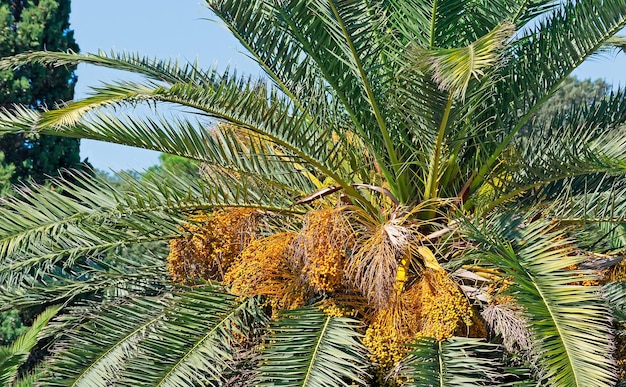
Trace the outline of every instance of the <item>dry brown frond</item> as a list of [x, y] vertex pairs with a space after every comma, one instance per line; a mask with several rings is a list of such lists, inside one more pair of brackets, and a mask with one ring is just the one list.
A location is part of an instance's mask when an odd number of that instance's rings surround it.
[[616, 337], [616, 344], [615, 357], [617, 361], [618, 380], [622, 381], [626, 380], [626, 325], [622, 325], [618, 331]]
[[224, 283], [231, 286], [231, 292], [237, 295], [250, 296], [263, 295], [269, 297], [269, 303], [275, 310], [282, 309], [292, 309], [305, 305], [305, 290], [299, 280], [298, 274], [291, 265], [289, 257], [292, 253], [292, 243], [297, 234], [285, 232], [252, 241], [232, 265], [224, 277]]
[[190, 217], [190, 222], [180, 228], [190, 235], [186, 237], [170, 241], [170, 252], [167, 258], [167, 268], [171, 277], [174, 282], [185, 283], [194, 279], [204, 279], [221, 280], [225, 271], [250, 241], [254, 239], [254, 232], [257, 221], [257, 210], [242, 208], [230, 208], [217, 210], [208, 214], [201, 213]]
[[294, 241], [294, 253], [292, 258], [294, 267], [300, 268], [303, 280], [316, 292], [325, 293], [333, 292], [341, 286], [344, 273], [344, 266], [346, 259], [346, 250], [353, 245], [354, 234], [341, 208], [329, 208], [310, 211], [305, 218], [303, 227]]
[[481, 314], [489, 327], [494, 333], [501, 336], [505, 347], [510, 352], [516, 352], [520, 350], [524, 352], [530, 350], [532, 345], [531, 338], [531, 334], [528, 328], [528, 323], [522, 315], [520, 306], [515, 305], [512, 298], [503, 298], [495, 298], [494, 301], [484, 308]]
[[406, 272], [402, 278], [398, 278], [399, 270], [399, 264], [411, 254], [410, 247], [414, 237], [409, 229], [390, 221], [384, 224], [365, 225], [357, 240], [355, 251], [350, 257], [346, 269], [346, 274], [348, 278], [377, 309], [381, 309], [387, 306], [396, 297], [399, 289], [396, 282], [401, 281], [403, 286], [406, 279]]

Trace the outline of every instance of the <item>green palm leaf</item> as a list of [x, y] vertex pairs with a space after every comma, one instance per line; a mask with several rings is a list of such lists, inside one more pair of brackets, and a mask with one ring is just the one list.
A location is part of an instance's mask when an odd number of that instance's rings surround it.
[[[37, 271], [35, 275], [22, 275], [22, 273], [9, 272], [4, 274], [0, 288], [0, 305], [2, 310], [29, 308], [44, 304], [59, 303], [67, 303], [77, 299], [86, 299], [114, 297], [127, 294], [141, 294], [152, 293], [157, 289], [162, 289], [169, 285], [165, 265], [162, 258], [145, 253], [141, 254], [134, 254], [119, 248], [114, 254], [108, 253], [104, 257], [92, 256], [79, 259], [70, 267], [64, 267], [63, 263], [42, 268]], [[150, 252], [155, 253], [161, 251], [161, 256], [166, 254], [164, 247]], [[148, 247], [154, 249], [153, 245]]]
[[[64, 266], [72, 266], [77, 258], [104, 252], [129, 244], [137, 244], [168, 240], [180, 236], [183, 232], [177, 225], [184, 221], [187, 214], [202, 210], [210, 210], [217, 207], [249, 207], [278, 212], [293, 213], [291, 208], [292, 197], [285, 198], [285, 190], [281, 187], [273, 187], [251, 178], [234, 177], [228, 174], [215, 174], [212, 181], [166, 173], [162, 176], [156, 175], [139, 180], [122, 175], [128, 187], [123, 192], [113, 187], [102, 178], [89, 178], [80, 174], [76, 175], [82, 185], [62, 179], [54, 181], [55, 190], [35, 186], [21, 197], [10, 198], [0, 209], [0, 214], [11, 221], [0, 226], [0, 282], [11, 281], [21, 282], [20, 276], [31, 277], [33, 268], [35, 277], [45, 274], [50, 266], [62, 261]], [[164, 180], [171, 184], [162, 185]]]
[[104, 307], [97, 316], [65, 332], [46, 368], [41, 381], [50, 386], [107, 386], [112, 384], [135, 386], [171, 386], [194, 385], [195, 381], [219, 383], [233, 358], [230, 349], [240, 341], [253, 335], [255, 327], [264, 325], [265, 317], [257, 302], [252, 299], [238, 300], [233, 296], [221, 293], [210, 286], [178, 290], [155, 297], [132, 298], [121, 304]]
[[502, 62], [501, 54], [506, 41], [510, 38], [513, 32], [513, 26], [509, 24], [500, 24], [491, 31], [465, 47], [445, 49], [432, 49], [423, 54], [432, 69], [434, 79], [441, 89], [450, 91], [454, 97], [465, 98], [465, 94], [471, 79], [480, 80], [485, 74]]
[[[395, 376], [409, 381], [402, 385], [419, 387], [432, 386], [449, 387], [501, 386], [510, 385], [521, 386], [525, 385], [532, 386], [530, 381], [519, 380], [515, 381], [518, 377], [507, 371], [498, 345], [488, 343], [478, 339], [455, 337], [442, 342], [430, 339], [422, 339], [413, 344], [410, 353], [402, 362]], [[516, 370], [518, 374], [529, 374], [529, 370]]]
[[582, 262], [585, 258], [573, 253], [570, 242], [563, 231], [556, 230], [546, 222], [539, 221], [523, 226], [522, 220], [504, 216], [495, 219], [481, 231], [475, 228], [469, 232], [481, 244], [478, 255], [481, 261], [489, 263], [505, 271], [515, 281], [511, 293], [523, 309], [524, 315], [528, 320], [535, 347], [534, 354], [537, 358], [541, 376], [552, 386], [606, 386], [615, 382], [614, 363], [612, 356], [610, 313], [606, 306], [598, 300], [596, 287], [577, 285], [579, 281], [591, 280], [595, 278], [591, 271], [567, 269]]
[[260, 364], [257, 386], [348, 386], [357, 384], [366, 385], [365, 372], [367, 365], [366, 352], [359, 340], [360, 336], [357, 332], [358, 322], [350, 319], [327, 316], [317, 308], [305, 308], [287, 312], [275, 323], [270, 326], [270, 333], [260, 354]]
[[[490, 156], [480, 168], [472, 184], [472, 190], [479, 186], [505, 148], [536, 111], [571, 73], [578, 66], [617, 32], [626, 25], [626, 2], [622, 0], [606, 1], [600, 6], [594, 0], [583, 0], [567, 3], [551, 12], [547, 13], [537, 26], [529, 28], [517, 38], [516, 42], [510, 46], [511, 51], [503, 79], [515, 79], [514, 82], [501, 82], [498, 94], [501, 98], [494, 102], [498, 113], [496, 120], [501, 120], [509, 128], [507, 136], [490, 152]], [[511, 116], [512, 105], [513, 111], [520, 112]], [[578, 38], [572, 40], [572, 35]]]
[[[327, 91], [336, 98], [350, 118], [355, 132], [368, 140], [365, 144], [378, 161], [379, 166], [392, 184], [392, 192], [402, 198], [406, 195], [396, 192], [405, 183], [398, 167], [398, 157], [387, 124], [384, 109], [380, 106], [383, 98], [377, 86], [393, 80], [391, 72], [380, 72], [380, 54], [384, 48], [381, 15], [376, 6], [366, 2], [344, 1], [312, 1], [293, 0], [275, 4], [266, 2], [245, 6], [235, 1], [209, 1], [210, 7], [260, 63], [288, 96], [305, 111], [309, 97], [300, 98], [303, 92], [312, 92], [311, 84], [320, 74], [328, 85]], [[250, 28], [249, 19], [254, 20], [266, 29]], [[275, 54], [289, 49], [293, 56], [285, 57]], [[343, 80], [349, 72], [357, 82], [347, 82]], [[290, 59], [281, 60], [280, 58], [297, 58], [295, 63]], [[386, 158], [391, 164], [391, 169], [387, 168]], [[395, 170], [396, 180], [391, 174], [390, 170]], [[267, 29], [268, 33], [258, 33]]]
[[182, 64], [175, 60], [167, 60], [155, 59], [139, 55], [135, 53], [121, 52], [123, 53], [112, 52], [108, 54], [102, 50], [95, 54], [79, 54], [71, 51], [65, 52], [55, 52], [47, 51], [23, 53], [10, 57], [4, 57], [0, 63], [0, 69], [5, 70], [21, 66], [27, 63], [39, 63], [45, 65], [62, 66], [75, 65], [83, 63], [127, 71], [143, 75], [153, 80], [167, 83], [188, 82], [195, 82], [201, 84], [207, 81], [207, 77], [212, 71], [201, 70], [197, 63]]
[[32, 349], [37, 343], [41, 337], [43, 331], [50, 319], [56, 315], [61, 307], [50, 307], [44, 311], [34, 320], [33, 324], [26, 332], [16, 339], [14, 343], [7, 347], [0, 347], [0, 385], [5, 386], [13, 386], [18, 376], [18, 369], [27, 359]]

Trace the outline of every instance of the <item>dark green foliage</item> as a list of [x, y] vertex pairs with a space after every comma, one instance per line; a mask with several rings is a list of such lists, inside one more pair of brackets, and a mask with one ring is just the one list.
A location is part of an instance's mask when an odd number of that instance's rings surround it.
[[[0, 57], [7, 57], [18, 53], [37, 50], [79, 50], [69, 26], [70, 0], [0, 0]], [[46, 135], [32, 135], [19, 134], [0, 137], [0, 195], [4, 197], [11, 192], [11, 184], [31, 179], [41, 183], [49, 176], [57, 175], [59, 169], [76, 168], [81, 165], [79, 155], [79, 140]], [[74, 66], [51, 67], [35, 64], [22, 66], [18, 71], [0, 71], [0, 106], [9, 107], [13, 104], [23, 104], [37, 109], [47, 106], [51, 107], [58, 103], [73, 99], [75, 81]], [[16, 312], [11, 312], [8, 316], [0, 315], [0, 346], [13, 340], [21, 325]]]
[[13, 165], [8, 165], [4, 162], [5, 158], [3, 153], [0, 151], [0, 196], [4, 196], [11, 191], [11, 178], [14, 174], [15, 168]]
[[531, 125], [536, 125], [549, 126], [554, 119], [580, 109], [588, 109], [594, 102], [606, 99], [612, 87], [601, 79], [589, 80], [591, 79], [579, 80], [573, 76], [565, 79], [562, 85], [551, 97], [537, 112], [535, 116], [531, 121]]
[[[0, 58], [23, 52], [38, 50], [79, 50], [69, 26], [70, 0], [24, 0], [18, 1], [0, 0]], [[43, 182], [47, 176], [57, 175], [59, 169], [80, 167], [79, 148], [79, 140], [43, 135], [32, 136], [25, 134], [3, 136], [0, 140], [0, 149], [5, 155], [4, 164], [12, 164], [16, 167], [11, 181], [16, 182], [28, 179]], [[17, 102], [37, 109], [73, 99], [74, 87], [76, 80], [74, 72], [75, 66], [48, 67], [37, 64], [23, 66], [17, 71], [0, 71], [0, 106], [9, 107]]]
[[11, 311], [0, 313], [0, 345], [6, 345], [12, 342], [27, 329], [23, 324], [19, 316], [19, 312], [16, 310], [11, 310]]

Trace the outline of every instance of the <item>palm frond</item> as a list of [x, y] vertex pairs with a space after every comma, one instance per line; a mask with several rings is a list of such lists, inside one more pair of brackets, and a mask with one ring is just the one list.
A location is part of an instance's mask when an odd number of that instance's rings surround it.
[[264, 2], [248, 2], [244, 4], [227, 1], [210, 1], [208, 5], [234, 35], [244, 46], [280, 89], [286, 95], [305, 113], [317, 116], [324, 117], [325, 104], [320, 104], [315, 100], [321, 97], [327, 90], [321, 77], [320, 70], [316, 67], [314, 58], [306, 55], [302, 43], [290, 33], [288, 27], [292, 24], [284, 15], [287, 10], [293, 9], [293, 3], [282, 7]]
[[[73, 137], [88, 138], [136, 146], [192, 158], [233, 168], [254, 165], [254, 158], [284, 169], [292, 165], [283, 161], [297, 160], [308, 168], [328, 176], [344, 187], [349, 194], [358, 200], [364, 201], [361, 195], [347, 183], [347, 177], [340, 167], [346, 156], [343, 152], [346, 148], [338, 144], [329, 144], [325, 139], [336, 133], [337, 127], [325, 126], [321, 128], [302, 114], [293, 111], [293, 105], [263, 81], [243, 80], [235, 76], [212, 74], [212, 81], [200, 86], [193, 84], [175, 84], [168, 88], [158, 87], [148, 88], [131, 83], [119, 83], [108, 88], [100, 89], [93, 106], [89, 100], [68, 105], [57, 110], [40, 113], [21, 107], [0, 111], [0, 133], [44, 133]], [[246, 150], [237, 144], [232, 134], [224, 133], [220, 136], [213, 136], [200, 123], [183, 119], [163, 120], [142, 120], [128, 115], [122, 118], [115, 114], [100, 111], [103, 107], [133, 101], [138, 99], [179, 104], [193, 109], [205, 116], [231, 124], [230, 130], [251, 134], [285, 151], [282, 156], [266, 147], [254, 155], [246, 155]], [[292, 176], [299, 176], [292, 168]], [[102, 96], [110, 94], [110, 100]], [[244, 168], [243, 173], [252, 173]], [[128, 100], [120, 96], [127, 94]], [[91, 112], [96, 107], [99, 111]]]
[[626, 283], [622, 282], [611, 282], [604, 285], [602, 289], [602, 293], [612, 310], [615, 318], [620, 324], [626, 324]]
[[140, 386], [169, 386], [196, 385], [194, 382], [219, 383], [223, 374], [229, 367], [233, 356], [229, 348], [236, 347], [237, 343], [255, 334], [254, 330], [263, 325], [266, 319], [258, 303], [253, 299], [238, 300], [233, 296], [222, 293], [212, 286], [176, 290], [154, 297], [132, 298], [118, 305], [105, 306], [96, 316], [71, 329], [64, 332], [62, 340], [53, 350], [55, 354], [46, 365], [41, 381], [50, 386], [76, 386], [80, 385], [99, 386], [117, 385]]
[[143, 56], [137, 53], [124, 52], [120, 53], [113, 51], [108, 54], [102, 50], [95, 54], [80, 54], [70, 51], [64, 52], [43, 51], [22, 53], [9, 57], [5, 57], [0, 60], [0, 70], [11, 70], [29, 63], [37, 63], [47, 66], [58, 67], [62, 66], [75, 65], [82, 63], [131, 72], [145, 76], [155, 81], [172, 84], [181, 82], [203, 84], [209, 79], [213, 69], [207, 71], [199, 69], [198, 62], [182, 64], [175, 60], [165, 60]]
[[[476, 339], [470, 338], [454, 337], [442, 342], [431, 339], [421, 339], [411, 345], [411, 350], [405, 359], [403, 359], [396, 371], [394, 376], [407, 380], [403, 385], [416, 387], [431, 386], [456, 386], [463, 387], [486, 386], [526, 385], [526, 380], [520, 380], [511, 373], [506, 372], [499, 346]], [[516, 370], [520, 373], [528, 375], [530, 371]], [[511, 379], [516, 380], [514, 385]]]
[[550, 0], [518, 0], [516, 6], [516, 12], [513, 19], [511, 21], [516, 23], [519, 26], [525, 26], [532, 25], [532, 21], [537, 20], [542, 16], [549, 15], [557, 9], [562, 4], [558, 1]]
[[269, 328], [270, 332], [260, 356], [259, 376], [256, 384], [260, 386], [339, 386], [366, 385], [366, 369], [368, 365], [365, 349], [359, 341], [358, 322], [345, 318], [329, 317], [317, 308], [304, 308], [297, 310], [285, 312], [283, 316]]
[[596, 276], [589, 270], [570, 270], [585, 259], [574, 252], [570, 241], [562, 230], [555, 229], [546, 220], [525, 224], [522, 219], [513, 219], [509, 216], [501, 216], [494, 219], [481, 230], [470, 226], [469, 233], [476, 242], [480, 243], [478, 256], [482, 262], [486, 262], [499, 268], [512, 278], [513, 284], [510, 293], [522, 308], [532, 334], [534, 354], [537, 358], [541, 376], [554, 386], [605, 386], [615, 382], [614, 361], [611, 355], [612, 351], [610, 313], [606, 306], [598, 300], [596, 287], [579, 285], [580, 281], [593, 280]]
[[33, 324], [25, 333], [20, 336], [8, 347], [0, 347], [0, 385], [5, 386], [12, 386], [18, 376], [18, 369], [27, 359], [32, 349], [37, 343], [41, 337], [42, 332], [48, 323], [50, 319], [56, 315], [61, 307], [50, 307], [45, 310], [34, 320]]
[[97, 88], [95, 96], [52, 110], [40, 113], [27, 109], [16, 107], [10, 112], [5, 109], [0, 115], [0, 131], [4, 133], [19, 133], [35, 131], [39, 133], [92, 139], [134, 146], [192, 158], [202, 161], [215, 162], [211, 157], [215, 147], [221, 145], [211, 135], [211, 122], [178, 118], [168, 120], [140, 119], [126, 113], [121, 116], [102, 109], [142, 101], [149, 101], [173, 103], [191, 108], [217, 120], [233, 124], [232, 129], [246, 130], [261, 136], [288, 149], [297, 156], [331, 168], [337, 167], [328, 163], [334, 159], [322, 137], [329, 134], [328, 130], [321, 130], [301, 115], [290, 114], [291, 106], [274, 93], [264, 82], [241, 79], [233, 75], [212, 74], [211, 82], [207, 82], [208, 86], [198, 86], [190, 83], [174, 84], [167, 88], [130, 82], [122, 82]]
[[[520, 204], [532, 211], [541, 211], [546, 218], [551, 218], [564, 225], [577, 224], [605, 223], [614, 225], [626, 221], [626, 187], [621, 179], [605, 174], [596, 174], [570, 178], [548, 184], [540, 189], [530, 191], [520, 198]], [[551, 201], [547, 203], [538, 201], [536, 195], [543, 195], [543, 197], [550, 197]]]
[[144, 253], [139, 254], [126, 251], [116, 253], [107, 253], [104, 257], [93, 256], [78, 259], [71, 267], [65, 267], [63, 262], [48, 266], [34, 274], [26, 275], [19, 273], [4, 273], [0, 287], [0, 309], [5, 310], [27, 308], [45, 304], [65, 304], [81, 298], [96, 299], [126, 295], [152, 293], [168, 286], [167, 272], [162, 257], [156, 257], [150, 254]]
[[[481, 166], [472, 183], [472, 191], [482, 184], [483, 180], [497, 161], [499, 156], [536, 111], [554, 92], [565, 79], [587, 58], [626, 25], [626, 0], [611, 0], [599, 4], [593, 0], [582, 0], [565, 3], [555, 9], [539, 21], [536, 26], [517, 36], [512, 44], [507, 65], [503, 71], [503, 80], [498, 87], [499, 100], [494, 101], [497, 113], [496, 120], [500, 120], [506, 128], [506, 136], [493, 148], [489, 150], [489, 156]], [[511, 114], [512, 110], [518, 113]]]
[[568, 126], [549, 129], [538, 128], [514, 143], [510, 152], [505, 152], [501, 157], [503, 162], [493, 170], [485, 182], [492, 194], [491, 203], [487, 206], [486, 211], [513, 198], [524, 197], [525, 201], [554, 200], [564, 195], [575, 196], [589, 192], [591, 187], [599, 193], [617, 188], [621, 185], [619, 181], [626, 172], [626, 155], [624, 151], [626, 144], [621, 130], [617, 130], [613, 125], [619, 125], [626, 117], [615, 117], [615, 123], [606, 128], [588, 127], [580, 122], [575, 126]]
[[[194, 63], [184, 66], [176, 62], [154, 60], [134, 54], [88, 54], [35, 52], [20, 55], [0, 62], [0, 68], [13, 68], [25, 63], [38, 62], [58, 67], [69, 63], [85, 63], [128, 70], [145, 76], [154, 81], [147, 84], [125, 82], [94, 88], [96, 95], [40, 115], [36, 112], [17, 107], [11, 112], [6, 111], [0, 112], [0, 132], [32, 132], [37, 128], [37, 132], [115, 142], [194, 158], [202, 158], [204, 152], [198, 152], [198, 147], [209, 137], [194, 123], [174, 120], [170, 122], [149, 120], [148, 125], [135, 118], [130, 131], [116, 116], [103, 114], [99, 123], [92, 123], [86, 113], [96, 109], [141, 101], [157, 101], [181, 104], [209, 116], [261, 135], [268, 141], [273, 141], [291, 151], [292, 157], [303, 158], [321, 168], [323, 172], [341, 182], [343, 177], [335, 173], [340, 162], [328, 163], [336, 158], [332, 152], [342, 148], [335, 146], [328, 147], [327, 142], [319, 139], [342, 127], [336, 111], [323, 115], [311, 115], [293, 110], [295, 102], [284, 99], [279, 90], [263, 81], [257, 81], [228, 72], [220, 73], [213, 69], [201, 72]], [[314, 98], [317, 104], [327, 97], [322, 94]], [[105, 133], [101, 132], [108, 124], [115, 129]], [[137, 139], [139, 134], [148, 137]]]
[[[397, 31], [401, 46], [409, 42], [415, 43], [424, 49], [464, 47], [483, 36], [499, 24], [506, 21], [514, 22], [512, 11], [528, 6], [529, 1], [509, 0], [492, 1], [488, 4], [470, 3], [458, 0], [414, 1], [391, 0], [389, 8], [389, 15], [390, 23]], [[452, 26], [464, 32], [463, 34], [450, 34]]]
[[470, 80], [474, 79], [479, 80], [496, 65], [501, 64], [504, 44], [511, 36], [513, 32], [513, 25], [504, 23], [498, 25], [491, 31], [465, 47], [460, 48], [432, 49], [426, 52], [425, 56], [433, 72], [433, 77], [441, 89], [450, 91], [453, 95], [464, 99]]
[[[71, 266], [77, 258], [101, 253], [128, 244], [168, 240], [183, 234], [183, 230], [177, 227], [189, 213], [221, 207], [249, 207], [291, 214], [291, 198], [286, 198], [282, 187], [272, 187], [251, 178], [214, 174], [211, 181], [166, 172], [165, 175], [156, 175], [137, 180], [130, 176], [121, 176], [129, 187], [123, 191], [114, 188], [103, 178], [92, 178], [80, 173], [75, 175], [81, 185], [70, 181], [68, 177], [53, 180], [54, 190], [41, 186], [34, 186], [19, 197], [9, 198], [0, 209], [0, 214], [10, 222], [3, 223], [0, 229], [0, 278], [15, 278], [21, 273], [26, 276], [44, 274], [49, 266], [62, 261], [64, 266]], [[171, 184], [162, 184], [163, 178]]]
[[12, 386], [10, 387], [35, 387], [37, 386], [36, 381], [38, 377], [38, 372], [40, 372], [36, 369], [32, 371], [26, 375], [25, 375], [14, 381]]
[[[381, 91], [376, 88], [392, 79], [392, 72], [381, 72], [380, 63], [385, 34], [381, 20], [382, 12], [376, 12], [376, 8], [367, 2], [343, 1], [313, 1], [292, 0], [278, 3], [261, 2], [244, 7], [235, 1], [209, 1], [209, 5], [284, 91], [293, 99], [295, 104], [305, 111], [310, 105], [306, 92], [315, 91], [318, 76], [324, 76], [326, 87], [326, 96], [320, 97], [340, 104], [351, 120], [352, 130], [368, 140], [364, 143], [379, 162], [379, 167], [386, 176], [394, 192], [398, 175], [395, 180], [388, 167], [389, 162], [397, 176], [398, 157], [391, 138], [384, 111], [380, 105], [383, 101]], [[250, 28], [250, 18], [261, 24], [265, 29]], [[279, 54], [288, 52], [298, 55], [289, 60]], [[371, 130], [373, 124], [379, 129]], [[303, 90], [294, 91], [295, 87]]]
[[[512, 87], [510, 95], [521, 99], [515, 105], [524, 108], [523, 113], [543, 102], [573, 70], [622, 28], [626, 23], [626, 3], [622, 0], [614, 0], [603, 2], [601, 6], [596, 2], [587, 0], [563, 3], [544, 19], [539, 21], [537, 26], [528, 30], [523, 36], [518, 37], [517, 44], [512, 46], [512, 53], [508, 72], [519, 81], [506, 83]], [[501, 101], [508, 105], [510, 101]], [[576, 40], [570, 39], [576, 35]], [[528, 94], [525, 90], [532, 91]]]

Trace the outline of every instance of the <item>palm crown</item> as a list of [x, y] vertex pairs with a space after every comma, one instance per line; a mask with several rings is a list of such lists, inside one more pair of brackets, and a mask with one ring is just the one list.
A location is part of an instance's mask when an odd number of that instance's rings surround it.
[[[626, 23], [626, 1], [580, 0], [569, 2], [505, 0], [497, 2], [380, 0], [359, 1], [319, 0], [250, 1], [208, 0], [208, 5], [266, 71], [262, 79], [126, 54], [30, 53], [2, 60], [1, 68], [12, 68], [31, 61], [54, 66], [87, 63], [143, 74], [144, 82], [118, 82], [94, 87], [92, 96], [41, 113], [20, 107], [0, 113], [2, 133], [52, 134], [122, 143], [186, 157], [203, 163], [201, 177], [163, 173], [138, 180], [122, 175], [124, 188], [78, 173], [49, 187], [30, 186], [2, 205], [0, 228], [2, 298], [7, 308], [59, 302], [69, 303], [65, 314], [53, 321], [61, 333], [40, 377], [46, 385], [293, 385], [320, 386], [361, 384], [609, 386], [617, 383], [621, 343], [613, 327], [623, 327], [623, 269], [618, 252], [624, 247], [626, 143], [619, 129], [626, 119], [626, 101], [621, 90], [588, 105], [559, 112], [549, 125], [532, 125], [533, 115], [577, 66], [607, 44]], [[122, 106], [180, 104], [187, 112], [177, 116], [138, 117]], [[170, 254], [129, 253], [126, 246], [170, 240]], [[71, 302], [84, 294], [97, 301]]]

